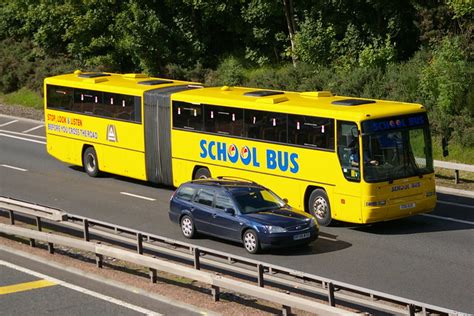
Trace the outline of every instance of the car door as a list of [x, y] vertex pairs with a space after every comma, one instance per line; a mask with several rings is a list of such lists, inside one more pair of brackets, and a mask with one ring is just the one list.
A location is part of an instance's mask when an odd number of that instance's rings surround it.
[[200, 188], [194, 198], [193, 203], [193, 208], [190, 210], [194, 218], [196, 229], [201, 232], [209, 233], [213, 233], [212, 225], [211, 223], [213, 218], [212, 216], [214, 212], [213, 206], [214, 194], [214, 190], [205, 188]]
[[238, 213], [230, 214], [225, 212], [226, 209], [232, 209], [237, 213], [237, 209], [228, 194], [224, 191], [216, 191], [215, 205], [212, 217], [213, 217], [212, 221], [213, 229], [216, 235], [223, 238], [233, 240], [240, 241], [241, 237], [240, 234], [241, 228], [243, 224], [239, 219]]

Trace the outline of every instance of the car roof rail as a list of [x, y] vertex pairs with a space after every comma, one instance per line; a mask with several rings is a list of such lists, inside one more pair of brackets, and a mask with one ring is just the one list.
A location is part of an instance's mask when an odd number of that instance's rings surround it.
[[261, 185], [251, 180], [243, 178], [232, 176], [218, 176], [217, 179], [222, 180], [239, 180], [239, 181], [251, 183], [256, 185], [261, 186]]

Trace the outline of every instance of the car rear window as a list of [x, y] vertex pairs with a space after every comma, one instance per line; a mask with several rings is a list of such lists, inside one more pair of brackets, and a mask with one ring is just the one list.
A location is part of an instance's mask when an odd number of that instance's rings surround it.
[[177, 192], [177, 193], [176, 197], [183, 200], [187, 201], [191, 201], [192, 198], [196, 190], [195, 188], [187, 186], [183, 187]]

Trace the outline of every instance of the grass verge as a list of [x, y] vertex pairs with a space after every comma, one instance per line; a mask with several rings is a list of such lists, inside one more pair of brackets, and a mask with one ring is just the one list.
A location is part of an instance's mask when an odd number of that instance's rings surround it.
[[0, 94], [0, 103], [12, 105], [19, 105], [36, 109], [43, 109], [43, 98], [38, 93], [33, 91], [26, 88], [21, 88], [20, 90], [7, 94]]

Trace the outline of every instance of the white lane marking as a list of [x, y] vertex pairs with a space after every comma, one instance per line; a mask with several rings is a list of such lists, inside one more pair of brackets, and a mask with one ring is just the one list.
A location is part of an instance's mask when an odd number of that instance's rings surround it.
[[474, 209], [474, 206], [472, 205], [463, 204], [459, 203], [444, 201], [439, 201], [438, 199], [437, 203], [451, 205], [462, 207]]
[[17, 139], [23, 140], [36, 143], [45, 144], [46, 144], [46, 142], [32, 139], [21, 137], [16, 136], [12, 135], [8, 135], [6, 134], [0, 133], [0, 137], [1, 136]]
[[27, 130], [21, 132], [25, 134], [37, 129], [44, 127], [44, 125], [38, 125], [40, 126], [36, 126]]
[[18, 122], [18, 120], [14, 120], [3, 124], [0, 124], [0, 127], [3, 127], [14, 123]]
[[133, 197], [144, 199], [144, 200], [155, 201], [156, 199], [151, 198], [143, 196], [133, 194], [125, 192], [120, 192], [120, 194], [121, 194]]
[[[25, 134], [23, 133], [16, 132], [5, 130], [1, 130], [0, 128], [0, 132], [11, 134], [25, 136]], [[44, 136], [28, 134], [29, 137], [39, 138], [42, 139], [46, 139], [46, 137]]]
[[439, 216], [430, 214], [418, 214], [422, 216], [430, 217], [442, 220], [451, 221], [465, 224], [474, 225], [474, 222], [462, 220], [452, 218], [448, 217]]
[[158, 316], [162, 314], [131, 304], [121, 300], [92, 291], [69, 283], [34, 271], [18, 266], [2, 260], [0, 260], [0, 264], [15, 270], [35, 276], [42, 279], [48, 280], [62, 286], [73, 290], [82, 293], [92, 296], [111, 303], [142, 313], [148, 315], [154, 315]]
[[25, 169], [9, 165], [3, 164], [1, 165], [0, 166], [1, 166], [12, 169], [25, 172], [25, 171], [29, 171], [26, 169]]

